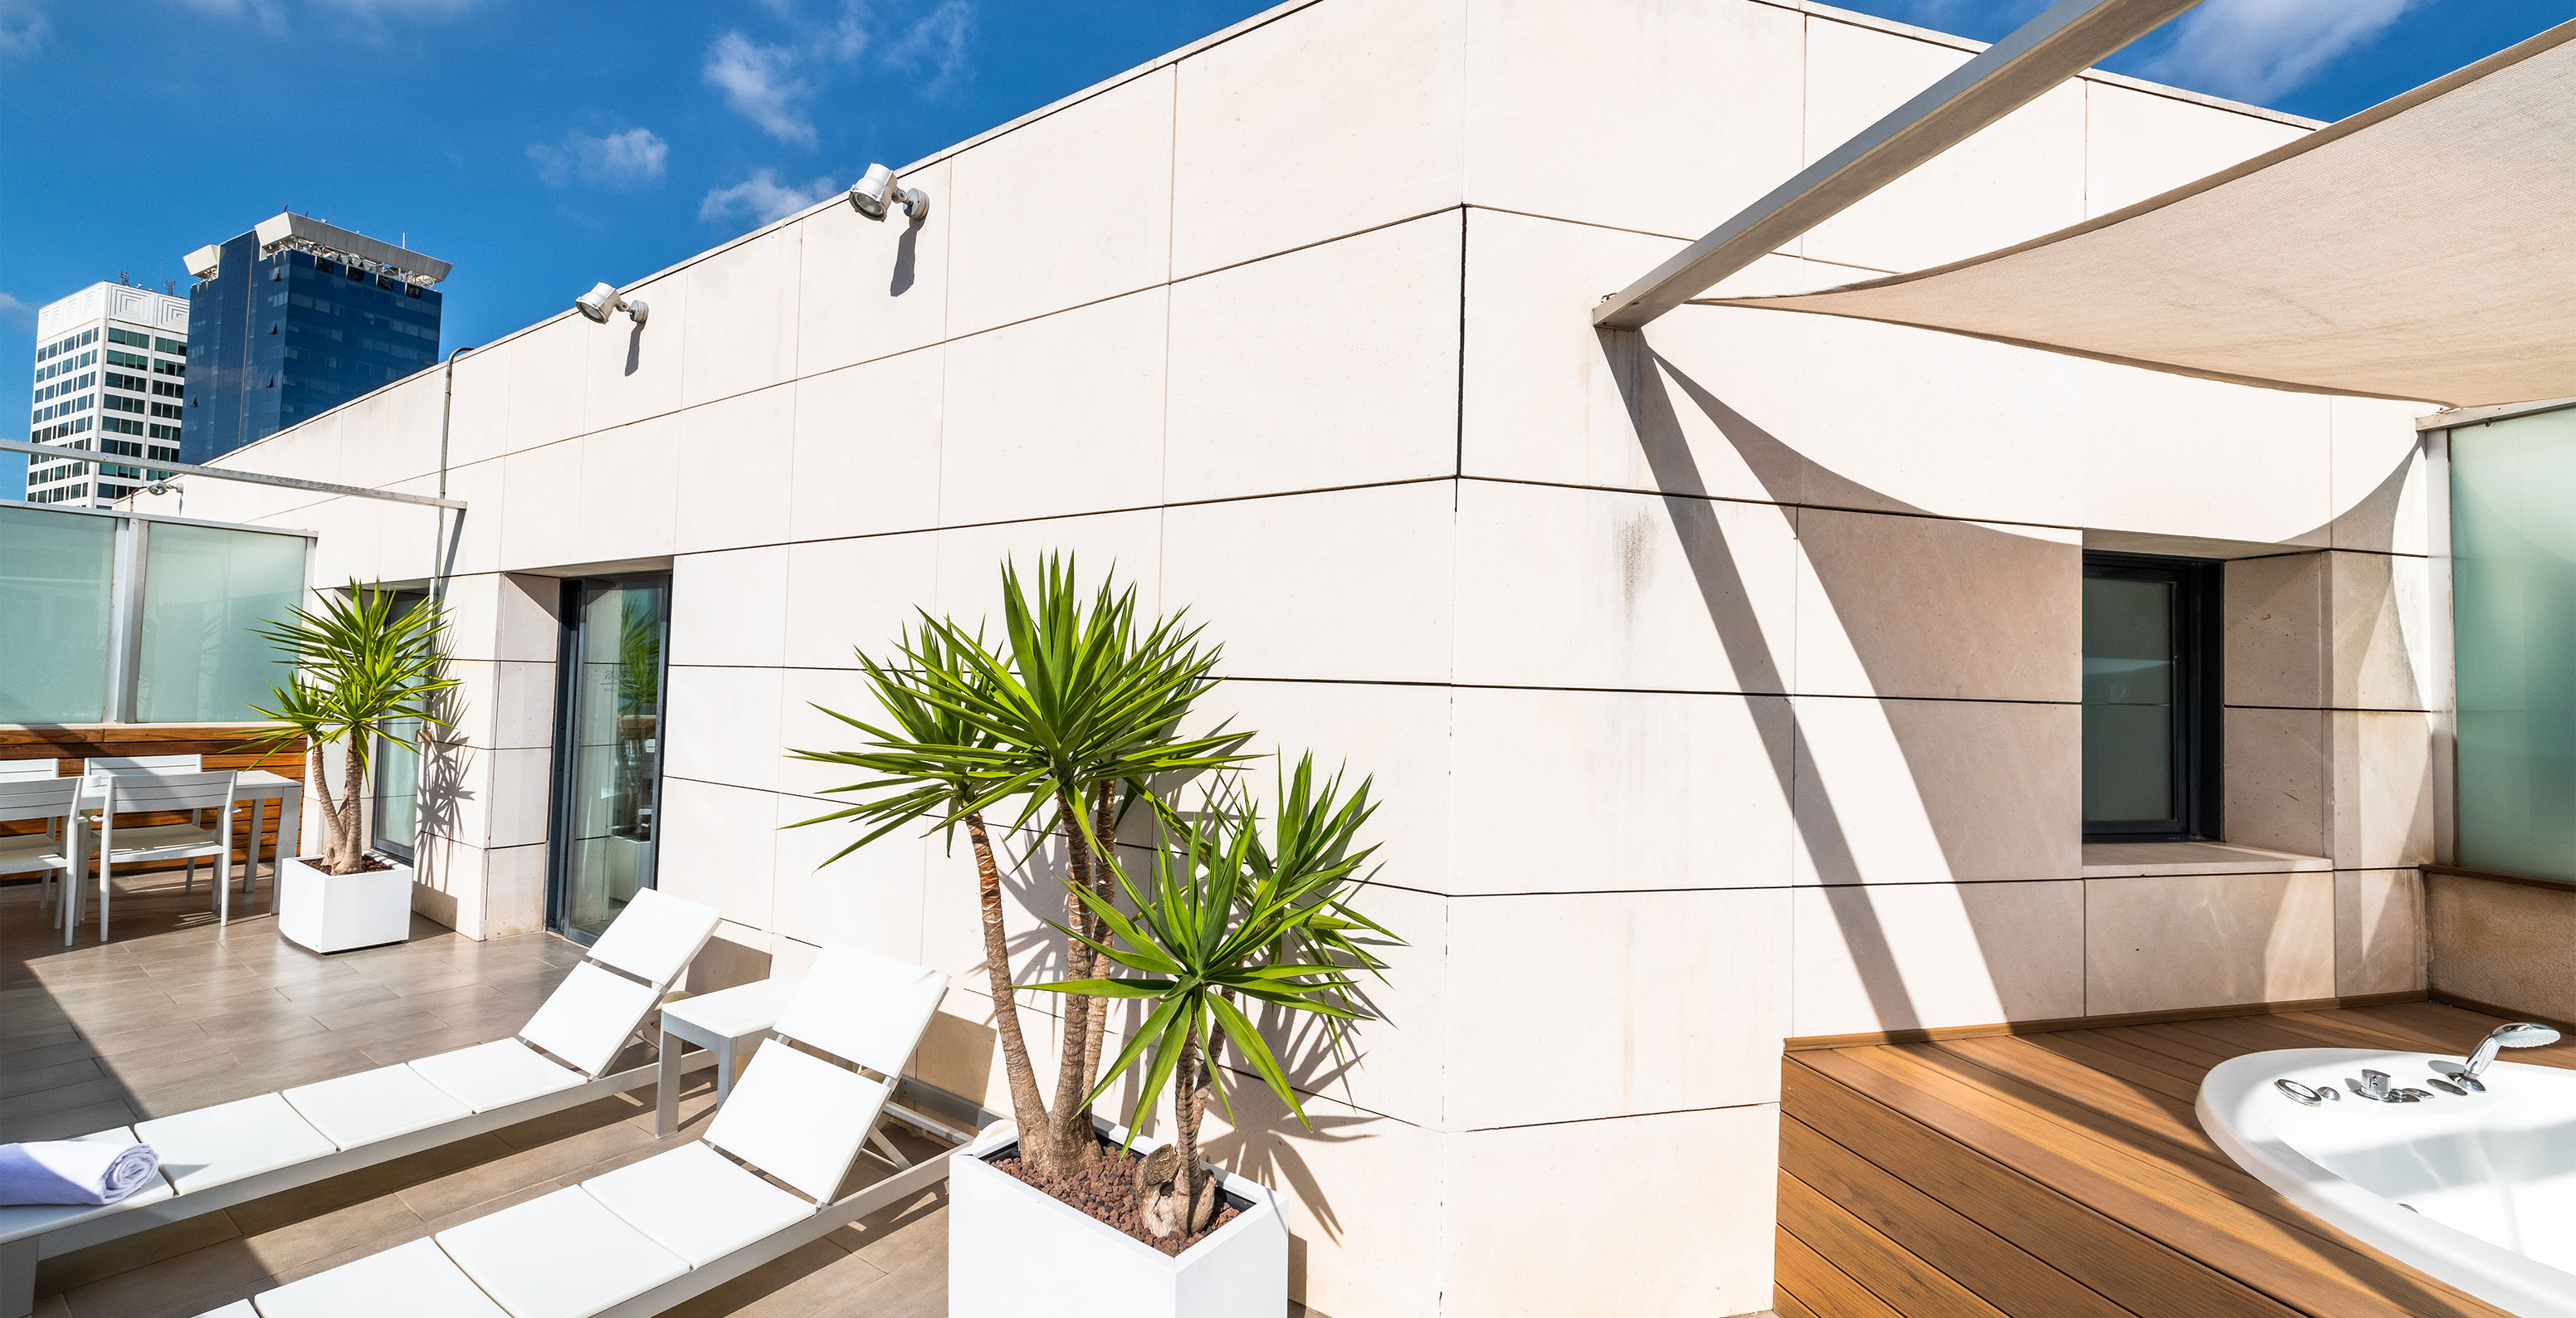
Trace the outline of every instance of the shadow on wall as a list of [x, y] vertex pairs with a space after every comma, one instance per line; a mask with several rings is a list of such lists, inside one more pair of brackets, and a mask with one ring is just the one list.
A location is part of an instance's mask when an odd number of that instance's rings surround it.
[[[419, 776], [416, 786], [415, 893], [427, 892], [423, 913], [454, 930], [463, 918], [463, 896], [452, 872], [459, 850], [462, 806], [474, 797], [467, 784], [475, 752], [464, 744], [437, 741], [424, 734], [420, 739]], [[449, 719], [461, 718], [458, 693], [450, 689], [435, 696], [437, 713]], [[471, 936], [487, 937], [486, 912], [473, 913]]]
[[888, 291], [890, 296], [899, 297], [908, 291], [915, 282], [916, 256], [918, 237], [926, 218], [926, 214], [911, 218], [898, 239], [896, 257], [891, 273]]
[[[1756, 722], [1795, 823], [1798, 952], [1831, 954], [1808, 933], [1819, 914], [1829, 914], [1869, 1018], [1832, 1032], [2084, 1015], [2086, 926], [2080, 852], [2081, 537], [2072, 532], [2015, 532], [1947, 517], [1894, 499], [1817, 463], [1728, 404], [1716, 389], [1627, 332], [1602, 331], [1600, 344], [1739, 693], [1797, 692], [1788, 720]], [[1765, 631], [1687, 435], [1714, 429], [1761, 485], [1799, 544], [1802, 567], [1794, 638]], [[2237, 891], [2224, 908], [2153, 913], [2234, 943], [2250, 936], [2257, 959], [2320, 951], [2270, 947], [2271, 911], [2258, 920]], [[2354, 519], [2376, 526], [2383, 544], [2406, 480], [2403, 465], [2334, 524], [2367, 544]], [[1984, 983], [1969, 983], [1968, 955], [1984, 969]]]

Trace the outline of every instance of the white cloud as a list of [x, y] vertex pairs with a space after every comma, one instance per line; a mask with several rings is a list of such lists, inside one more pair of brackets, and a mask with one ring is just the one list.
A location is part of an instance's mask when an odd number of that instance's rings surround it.
[[2381, 33], [2424, 0], [2209, 0], [2177, 21], [2170, 44], [2140, 70], [2145, 76], [2218, 95], [2259, 102], [2296, 90], [2334, 61]]
[[916, 20], [882, 56], [887, 65], [927, 73], [922, 89], [927, 94], [937, 94], [967, 69], [966, 51], [974, 33], [975, 11], [969, 0], [944, 0], [934, 9]]
[[762, 0], [764, 8], [797, 28], [790, 40], [774, 43], [756, 41], [737, 29], [725, 31], [709, 46], [702, 71], [705, 81], [723, 91], [728, 104], [778, 140], [810, 148], [816, 144], [816, 131], [801, 106], [814, 90], [806, 72], [854, 60], [867, 45], [866, 0], [842, 0], [835, 18], [820, 23], [799, 20], [793, 0]]
[[836, 61], [847, 61], [856, 57], [867, 44], [868, 36], [864, 22], [868, 6], [865, 0], [844, 0], [837, 18], [830, 24], [810, 34], [814, 49], [823, 58]]
[[6, 292], [0, 292], [0, 320], [32, 322], [35, 316], [36, 307]]
[[811, 92], [811, 85], [793, 72], [803, 60], [801, 52], [791, 46], [758, 44], [737, 31], [726, 31], [709, 48], [703, 70], [704, 80], [724, 91], [728, 104], [778, 140], [811, 148], [817, 142], [814, 128], [797, 106]]
[[559, 145], [531, 144], [525, 153], [536, 163], [540, 177], [551, 186], [562, 186], [572, 179], [628, 190], [660, 179], [665, 176], [668, 144], [646, 128], [637, 128], [617, 133], [594, 135], [575, 130], [567, 133]]
[[748, 215], [754, 224], [765, 224], [802, 210], [841, 191], [841, 187], [828, 177], [818, 177], [800, 186], [780, 184], [773, 169], [761, 167], [736, 186], [711, 190], [703, 200], [698, 215], [703, 222], [718, 223], [738, 215]]
[[[792, 28], [782, 40], [759, 40], [739, 28], [726, 30], [709, 45], [701, 68], [704, 81], [722, 91], [728, 105], [780, 141], [810, 149], [818, 144], [817, 130], [807, 107], [819, 87], [870, 48], [870, 0], [839, 0], [828, 18], [806, 18], [796, 0], [759, 0], [760, 7]], [[924, 92], [936, 93], [966, 71], [966, 50], [973, 37], [975, 10], [970, 0], [941, 0], [904, 26], [899, 37], [878, 56], [884, 65], [919, 72]]]
[[0, 0], [0, 56], [24, 55], [33, 53], [40, 48], [50, 31], [49, 19], [34, 0]]

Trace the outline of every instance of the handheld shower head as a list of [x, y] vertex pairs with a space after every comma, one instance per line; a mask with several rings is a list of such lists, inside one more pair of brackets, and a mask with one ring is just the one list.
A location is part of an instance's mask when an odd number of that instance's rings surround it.
[[2470, 1090], [2484, 1090], [2479, 1077], [2505, 1047], [2534, 1047], [2555, 1043], [2562, 1037], [2560, 1031], [2549, 1026], [2530, 1022], [2511, 1022], [2498, 1027], [2485, 1036], [2464, 1063], [2441, 1063], [2436, 1067]]

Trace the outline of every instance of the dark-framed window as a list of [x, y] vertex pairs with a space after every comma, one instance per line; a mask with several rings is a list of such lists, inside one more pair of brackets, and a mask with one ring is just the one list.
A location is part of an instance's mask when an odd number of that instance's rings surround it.
[[2220, 838], [2221, 670], [2221, 564], [2213, 561], [2088, 552], [2083, 562], [2083, 829], [2086, 840], [2175, 840]]

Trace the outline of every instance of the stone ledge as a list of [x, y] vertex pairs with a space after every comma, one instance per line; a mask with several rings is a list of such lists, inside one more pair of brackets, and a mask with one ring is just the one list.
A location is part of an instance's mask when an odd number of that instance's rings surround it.
[[2084, 843], [2081, 848], [2081, 877], [2088, 879], [2179, 875], [2329, 871], [2335, 868], [2331, 859], [2225, 843], [2201, 841]]

